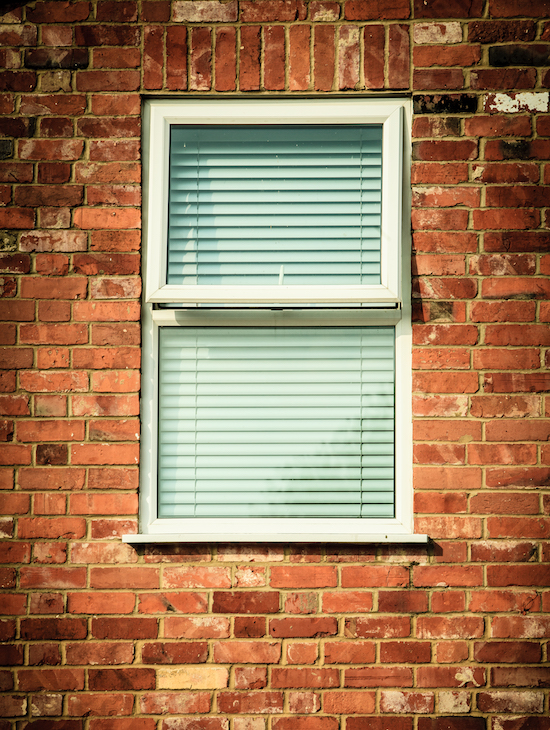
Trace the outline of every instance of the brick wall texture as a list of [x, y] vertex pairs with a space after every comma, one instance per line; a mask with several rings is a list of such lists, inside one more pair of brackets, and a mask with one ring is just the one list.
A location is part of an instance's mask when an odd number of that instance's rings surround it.
[[[0, 205], [1, 293], [0, 456], [1, 518], [0, 730], [423, 730], [549, 730], [550, 546], [550, 349], [550, 116], [550, 0], [59, 0], [3, 3], [0, 12]], [[142, 95], [252, 95], [408, 95], [413, 99], [412, 229], [413, 235], [415, 506], [417, 530], [432, 536], [429, 546], [223, 545], [130, 547], [119, 536], [137, 530], [138, 493], [140, 345], [140, 112]]]

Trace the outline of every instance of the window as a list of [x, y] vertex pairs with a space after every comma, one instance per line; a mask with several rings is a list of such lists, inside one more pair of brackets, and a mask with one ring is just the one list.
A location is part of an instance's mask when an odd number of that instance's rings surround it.
[[189, 99], [181, 102], [149, 101], [145, 107], [145, 210], [146, 222], [142, 458], [140, 536], [124, 536], [129, 541], [422, 541], [426, 536], [412, 534], [411, 484], [409, 259], [403, 230], [403, 126], [409, 102], [398, 100], [240, 100]]

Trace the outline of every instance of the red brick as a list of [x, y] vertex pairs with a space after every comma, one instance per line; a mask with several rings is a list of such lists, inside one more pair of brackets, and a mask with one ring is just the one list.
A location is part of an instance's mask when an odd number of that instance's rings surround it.
[[539, 15], [544, 16], [548, 9], [547, 4], [547, 0], [534, 0], [528, 4], [523, 0], [490, 0], [490, 7], [491, 17], [514, 17], [527, 15], [527, 9], [530, 15], [536, 16]]
[[375, 692], [357, 692], [337, 691], [335, 692], [326, 692], [323, 696], [323, 711], [328, 713], [341, 714], [360, 714], [371, 713], [375, 711]]
[[447, 591], [439, 593], [433, 593], [431, 605], [433, 613], [464, 612], [466, 603], [465, 598], [465, 593], [462, 591]]
[[442, 140], [434, 141], [413, 142], [413, 157], [417, 160], [435, 161], [472, 160], [476, 159], [477, 155], [477, 143], [471, 140], [450, 141]]
[[239, 4], [240, 12], [240, 19], [242, 23], [259, 22], [263, 22], [292, 21], [296, 19], [296, 0], [242, 0]]
[[234, 672], [235, 682], [235, 689], [246, 689], [250, 690], [255, 689], [261, 689], [267, 686], [267, 667], [246, 667], [236, 667]]
[[281, 713], [283, 710], [283, 692], [218, 692], [218, 711], [223, 713], [232, 714], [237, 713], [270, 714]]
[[206, 661], [208, 653], [208, 646], [206, 642], [195, 642], [167, 642], [145, 643], [142, 647], [142, 662], [146, 664], [172, 664], [201, 663]]
[[306, 637], [310, 638], [335, 635], [338, 630], [336, 618], [331, 617], [292, 617], [294, 618], [271, 619], [269, 623], [269, 634], [274, 637], [279, 638]]
[[523, 468], [493, 469], [487, 471], [486, 480], [488, 487], [522, 487], [547, 486], [550, 482], [550, 470], [546, 468], [528, 467]]
[[96, 18], [101, 21], [116, 22], [132, 22], [137, 20], [137, 11], [136, 2], [128, 0], [124, 1], [102, 0], [98, 4]]
[[88, 671], [89, 679], [89, 686], [90, 690], [105, 691], [111, 692], [114, 690], [136, 690], [151, 689], [155, 688], [155, 670], [144, 668], [106, 669], [94, 669], [90, 668]]
[[[373, 642], [369, 642], [355, 641], [351, 642], [347, 641], [336, 641], [332, 642], [325, 642], [324, 655], [325, 663], [330, 664], [357, 664], [374, 663], [375, 659], [375, 646]], [[345, 686], [353, 686], [347, 684]]]
[[153, 718], [124, 718], [108, 719], [104, 718], [96, 719], [92, 718], [89, 722], [90, 730], [155, 730], [156, 724], [156, 720]]
[[[550, 686], [549, 667], [543, 667], [539, 668], [531, 667], [496, 667], [491, 669], [491, 678], [493, 686], [539, 687], [541, 688]], [[531, 643], [527, 643], [518, 646], [525, 646], [525, 652], [524, 656], [535, 657], [540, 648], [537, 644]], [[517, 661], [523, 661], [538, 660], [529, 658], [521, 658]], [[501, 642], [503, 647], [507, 646], [509, 642]], [[531, 647], [530, 651], [527, 651], [527, 647]]]
[[115, 490], [126, 489], [137, 490], [138, 484], [138, 473], [137, 469], [108, 469], [102, 466], [101, 468], [88, 470], [88, 489], [117, 489]]
[[[382, 89], [384, 85], [384, 66], [385, 32], [383, 25], [367, 25], [364, 29], [364, 71], [365, 85], [367, 89]], [[405, 26], [397, 26], [390, 39], [391, 48], [398, 54], [395, 62], [392, 61], [391, 70], [391, 78], [393, 83], [406, 83], [404, 88], [408, 88], [408, 57], [403, 56], [408, 46], [408, 38], [404, 36], [402, 30]]]
[[310, 27], [305, 25], [290, 26], [289, 33], [289, 89], [292, 91], [304, 91], [308, 89], [310, 84]]
[[67, 640], [83, 639], [87, 636], [86, 619], [61, 618], [26, 618], [21, 620], [21, 638], [28, 640], [54, 640], [58, 641]]
[[[260, 30], [259, 26], [243, 26], [241, 29], [241, 38], [239, 72], [239, 86], [241, 91], [250, 91], [259, 90], [260, 86]], [[246, 8], [241, 9], [242, 17], [246, 14]]]
[[[215, 642], [213, 646], [213, 660], [217, 663], [234, 663], [275, 664], [279, 662], [281, 655], [281, 642], [253, 641], [225, 641], [223, 642]], [[276, 682], [272, 686], [277, 687]]]
[[[2, 563], [30, 563], [30, 544], [18, 542], [12, 543], [5, 542], [0, 545], [0, 556]], [[6, 615], [20, 613], [26, 613], [26, 596], [14, 596], [4, 595], [0, 597], [2, 608], [0, 612]]]
[[454, 517], [443, 515], [444, 516], [422, 517], [415, 517], [415, 530], [420, 533], [425, 533], [429, 534], [435, 538], [477, 538], [481, 537], [482, 531], [482, 522], [479, 518], [465, 517]]
[[107, 515], [112, 514], [137, 514], [138, 503], [137, 502], [137, 495], [131, 494], [76, 494], [71, 496], [70, 501], [70, 514], [84, 514], [88, 515], [101, 514]]
[[448, 185], [463, 182], [467, 182], [469, 178], [468, 165], [463, 163], [449, 163], [445, 164], [437, 163], [424, 163], [416, 162], [412, 164], [411, 175], [411, 182], [414, 184], [444, 184]]
[[148, 693], [144, 693], [140, 700], [141, 712], [148, 714], [157, 714], [159, 715], [168, 713], [172, 714], [189, 713], [206, 713], [210, 711], [210, 698], [208, 692], [187, 692], [159, 693], [161, 692]]
[[461, 89], [464, 85], [464, 77], [462, 69], [422, 69], [413, 71], [413, 88], [416, 90], [431, 90], [433, 89], [450, 90]]
[[536, 84], [536, 72], [535, 68], [523, 69], [506, 68], [508, 69], [483, 69], [470, 72], [470, 82], [471, 88], [476, 90], [533, 89]]
[[331, 566], [311, 566], [273, 566], [271, 569], [271, 583], [272, 587], [301, 588], [326, 587], [333, 587], [337, 585], [337, 576], [335, 568]]
[[84, 438], [84, 421], [47, 421], [47, 422], [37, 421], [22, 421], [18, 423], [17, 430], [17, 439], [20, 441], [63, 441], [80, 440]]
[[304, 716], [293, 716], [281, 718], [273, 718], [272, 723], [273, 730], [338, 730], [338, 720], [336, 717]]
[[479, 390], [478, 377], [476, 373], [426, 373], [416, 372], [413, 377], [413, 390], [424, 392], [447, 393], [474, 393]]
[[449, 641], [451, 642], [437, 642], [436, 647], [436, 658], [439, 663], [457, 663], [468, 659], [468, 642]]
[[[458, 136], [460, 133], [460, 120], [454, 117], [442, 118], [436, 116], [432, 117], [426, 116], [420, 116], [413, 119], [412, 134], [412, 138], [433, 137]], [[435, 64], [435, 57], [431, 47], [424, 49], [416, 47], [414, 53], [424, 50], [429, 51], [430, 58], [433, 58]], [[441, 58], [442, 51], [452, 51], [454, 47], [438, 47], [438, 57]]]
[[[539, 644], [531, 642], [510, 642], [489, 641], [485, 642], [476, 642], [474, 645], [474, 657], [477, 662], [488, 663], [538, 663], [541, 659], [541, 648]], [[507, 668], [502, 672], [509, 672]], [[522, 670], [529, 672], [530, 670]]]
[[417, 619], [417, 634], [418, 638], [437, 638], [454, 639], [477, 638], [483, 635], [484, 629], [483, 617], [444, 617], [422, 616]]
[[406, 641], [399, 641], [395, 642], [385, 642], [380, 645], [380, 663], [408, 664], [413, 663], [422, 663], [429, 662], [431, 658], [431, 646], [429, 642]]
[[139, 415], [139, 398], [135, 396], [99, 395], [97, 396], [74, 396], [72, 399], [74, 416], [135, 416]]
[[115, 392], [122, 393], [139, 391], [140, 383], [139, 371], [127, 370], [121, 371], [102, 371], [92, 374], [92, 390], [97, 393], [108, 392]]
[[197, 587], [214, 588], [227, 588], [231, 586], [230, 572], [229, 568], [221, 567], [198, 567], [186, 567], [166, 568], [163, 573], [163, 587], [168, 588], [193, 588]]
[[494, 349], [487, 349], [474, 352], [474, 357], [473, 364], [476, 369], [481, 370], [487, 369], [518, 370], [538, 368], [540, 363], [540, 354], [538, 350], [518, 350], [512, 351], [496, 348]]
[[131, 714], [133, 706], [133, 696], [130, 694], [88, 694], [82, 693], [77, 695], [69, 695], [67, 699], [67, 708], [71, 716], [76, 717], [102, 715], [127, 715]]
[[[328, 91], [332, 90], [334, 84], [335, 68], [335, 27], [331, 25], [323, 26], [319, 25], [314, 27], [314, 49], [313, 53], [314, 83], [314, 87], [316, 91]], [[281, 75], [282, 83], [281, 89], [284, 88], [284, 75]], [[266, 74], [267, 72], [267, 60], [266, 62]]]
[[[480, 188], [471, 186], [465, 187], [450, 187], [437, 186], [433, 187], [413, 187], [413, 206], [418, 207], [429, 207], [433, 206], [444, 207], [450, 207], [460, 205], [471, 207], [478, 207], [480, 199]], [[464, 273], [463, 267], [460, 271], [442, 271], [443, 274]], [[459, 261], [457, 257], [448, 256], [448, 259]], [[418, 269], [415, 273], [426, 273]]]
[[540, 172], [537, 166], [532, 163], [483, 163], [474, 165], [472, 171], [473, 177], [476, 182], [489, 183], [508, 183], [537, 182], [539, 179]]
[[333, 688], [339, 686], [339, 670], [332, 668], [294, 668], [274, 667], [272, 670], [272, 688]]
[[140, 110], [139, 94], [99, 94], [92, 96], [92, 100], [91, 109], [93, 114], [97, 116], [123, 114], [128, 116], [133, 115], [138, 115]]
[[417, 670], [417, 685], [420, 687], [466, 687], [469, 685], [475, 687], [486, 684], [485, 671], [483, 668], [470, 667], [419, 667]]
[[536, 159], [547, 159], [550, 152], [550, 141], [541, 139], [537, 139], [532, 141], [522, 140], [490, 140], [485, 143], [485, 160]]
[[166, 638], [186, 638], [190, 639], [205, 638], [227, 638], [230, 634], [230, 623], [228, 618], [217, 617], [199, 618], [175, 617], [168, 617], [164, 619], [164, 634]]
[[388, 712], [401, 713], [433, 713], [435, 704], [433, 693], [407, 692], [385, 690], [380, 693], [381, 697], [380, 702], [380, 710], [384, 713]]
[[399, 587], [408, 585], [409, 575], [408, 571], [405, 567], [391, 566], [371, 566], [351, 567], [342, 567], [342, 587], [346, 588], [384, 587]]
[[[480, 60], [481, 54], [480, 45], [475, 45], [458, 44], [450, 46], [440, 45], [416, 46], [413, 51], [413, 62], [416, 67], [447, 66], [458, 66], [463, 68], [474, 65]], [[485, 135], [474, 133], [467, 133], [467, 136], [483, 136]], [[471, 120], [465, 119], [466, 123]]]
[[46, 690], [59, 691], [67, 690], [72, 691], [84, 689], [84, 669], [68, 668], [43, 669], [22, 669], [18, 671], [19, 685], [19, 691], [36, 691], [41, 692]]
[[236, 616], [234, 619], [234, 634], [235, 638], [261, 638], [266, 636], [266, 618], [263, 616]]
[[189, 89], [197, 91], [208, 91], [211, 87], [212, 62], [211, 43], [211, 29], [206, 27], [198, 27], [191, 30], [191, 48], [189, 78]]
[[434, 209], [417, 209], [412, 211], [412, 218], [413, 230], [461, 230], [465, 230], [468, 224], [468, 211], [459, 209], [459, 210], [444, 209], [440, 210]]
[[169, 90], [185, 90], [187, 87], [187, 28], [178, 26], [168, 26], [166, 30], [166, 57], [170, 59], [170, 64], [167, 65], [166, 80], [166, 85]]
[[361, 613], [371, 611], [373, 606], [373, 601], [372, 592], [364, 591], [352, 591], [330, 592], [323, 592], [322, 603], [323, 611], [329, 613]]
[[[236, 29], [232, 27], [223, 27], [221, 28], [216, 28], [215, 46], [215, 87], [217, 91], [234, 91], [236, 87]], [[267, 40], [269, 36], [269, 29], [265, 29], [266, 43], [265, 51], [266, 55], [269, 53]], [[271, 86], [266, 84], [266, 88], [275, 88]], [[266, 62], [266, 66], [272, 65]]]
[[122, 537], [125, 534], [137, 534], [138, 530], [138, 521], [134, 519], [95, 519], [91, 521], [91, 539], [114, 539]]
[[[158, 634], [158, 621], [154, 618], [145, 618], [123, 617], [121, 618], [92, 618], [91, 627], [91, 635], [97, 639], [122, 639], [126, 640], [131, 639], [156, 639]], [[95, 644], [90, 644], [90, 646], [98, 646]]]
[[34, 495], [33, 500], [33, 510], [35, 515], [64, 515], [66, 511], [66, 498], [64, 495], [52, 493], [39, 493]]
[[272, 592], [263, 591], [243, 592], [227, 592], [215, 591], [213, 595], [212, 613], [244, 613], [248, 614], [255, 613], [277, 613], [279, 610], [279, 593], [274, 591]]
[[408, 0], [347, 0], [345, 4], [345, 18], [348, 20], [367, 20], [406, 19], [410, 17], [410, 9]]
[[471, 304], [470, 315], [472, 321], [479, 322], [529, 322], [535, 320], [535, 312], [536, 304], [533, 302], [475, 302]]
[[477, 566], [415, 566], [413, 570], [413, 582], [415, 587], [433, 587], [437, 585], [454, 586], [458, 587], [467, 586], [477, 586], [482, 584], [483, 576], [482, 568]]
[[9, 24], [7, 23], [2, 26], [0, 33], [0, 43], [5, 46], [32, 46], [36, 45], [37, 37], [37, 29], [34, 25]]
[[550, 292], [550, 286], [547, 279], [539, 278], [516, 278], [509, 277], [505, 278], [487, 279], [482, 282], [482, 296], [488, 299], [508, 299], [519, 298], [542, 299], [548, 299]]
[[126, 588], [131, 589], [158, 588], [159, 582], [159, 570], [156, 568], [131, 566], [133, 567], [124, 566], [126, 567], [90, 568], [90, 586], [93, 588], [105, 589]]
[[120, 321], [137, 321], [140, 317], [140, 307], [138, 302], [78, 302], [73, 305], [73, 316], [76, 321], [90, 322], [91, 321], [111, 321], [115, 322]]

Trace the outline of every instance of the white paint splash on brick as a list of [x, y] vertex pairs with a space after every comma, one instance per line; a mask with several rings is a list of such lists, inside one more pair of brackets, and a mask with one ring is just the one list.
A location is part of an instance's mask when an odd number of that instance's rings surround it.
[[462, 40], [462, 28], [460, 22], [450, 22], [448, 23], [433, 23], [419, 24], [414, 26], [414, 42], [417, 44], [449, 44], [460, 43]]
[[486, 111], [492, 112], [513, 113], [528, 111], [529, 112], [547, 112], [549, 109], [549, 104], [550, 92], [524, 92], [520, 93], [507, 93], [488, 94], [485, 98], [484, 106]]
[[439, 694], [439, 711], [441, 714], [450, 715], [457, 713], [466, 713], [470, 712], [471, 706], [471, 693], [464, 691], [441, 691]]
[[474, 686], [479, 687], [479, 683], [475, 679], [474, 674], [474, 670], [470, 667], [462, 667], [455, 675], [455, 679], [460, 682], [460, 686], [464, 686], [469, 683], [472, 683]]

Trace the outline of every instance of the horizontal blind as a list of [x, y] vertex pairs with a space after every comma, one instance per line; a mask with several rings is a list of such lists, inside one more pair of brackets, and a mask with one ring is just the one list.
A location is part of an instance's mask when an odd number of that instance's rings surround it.
[[382, 126], [203, 126], [183, 125], [172, 127], [170, 147], [170, 180], [167, 284], [233, 285], [322, 284], [380, 284]]
[[160, 329], [159, 453], [159, 517], [393, 517], [394, 511], [394, 329], [390, 327], [353, 328], [188, 328], [166, 327]]

